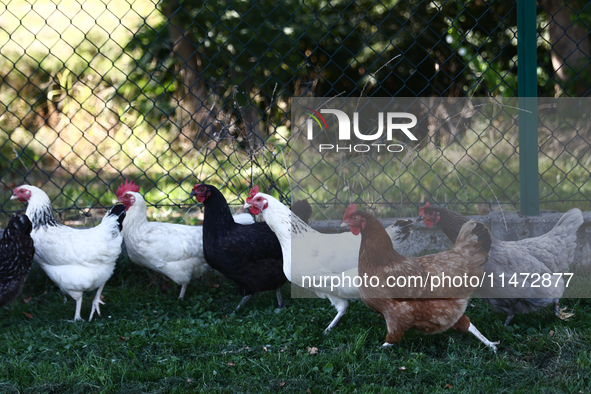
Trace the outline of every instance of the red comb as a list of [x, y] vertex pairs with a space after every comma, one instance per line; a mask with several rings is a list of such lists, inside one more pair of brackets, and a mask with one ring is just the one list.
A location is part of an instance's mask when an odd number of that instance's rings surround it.
[[140, 190], [140, 186], [136, 185], [135, 185], [134, 181], [131, 181], [125, 180], [119, 187], [116, 192], [116, 196], [118, 199], [122, 197], [125, 193], [130, 191], [135, 192], [139, 192]]
[[357, 206], [354, 202], [347, 207], [345, 214], [343, 218], [343, 221], [347, 221], [350, 217], [357, 209]]
[[423, 216], [425, 212], [425, 208], [428, 208], [429, 206], [429, 202], [426, 202], [426, 204], [424, 206], [419, 208], [419, 215], [422, 216]]
[[259, 189], [258, 185], [254, 185], [250, 192], [249, 191], [249, 196], [246, 201], [248, 203], [250, 203], [251, 199], [257, 194], [259, 193]]

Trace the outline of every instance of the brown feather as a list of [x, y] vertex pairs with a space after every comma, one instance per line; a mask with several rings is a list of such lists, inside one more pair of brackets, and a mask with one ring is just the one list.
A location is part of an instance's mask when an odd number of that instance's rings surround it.
[[482, 223], [472, 222], [466, 223], [461, 230], [454, 248], [447, 252], [414, 258], [402, 256], [395, 251], [387, 233], [379, 221], [365, 212], [356, 211], [351, 218], [361, 217], [364, 226], [361, 232], [362, 238], [359, 259], [359, 276], [364, 277], [377, 276], [380, 280], [378, 287], [360, 287], [361, 300], [373, 310], [383, 315], [386, 321], [388, 332], [385, 341], [390, 344], [400, 341], [406, 331], [413, 328], [428, 334], [440, 333], [450, 328], [454, 328], [466, 333], [471, 322], [464, 314], [470, 294], [475, 290], [470, 287], [461, 287], [433, 293], [427, 288], [395, 288], [381, 287], [386, 281], [388, 276], [403, 275], [407, 277], [412, 275], [424, 278], [428, 275], [439, 275], [443, 272], [450, 276], [481, 276], [487, 259], [491, 243], [490, 233]]

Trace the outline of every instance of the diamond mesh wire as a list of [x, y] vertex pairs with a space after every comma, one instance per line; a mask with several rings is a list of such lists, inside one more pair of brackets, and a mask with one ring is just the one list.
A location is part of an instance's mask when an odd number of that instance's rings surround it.
[[[23, 183], [39, 185], [49, 194], [55, 208], [65, 219], [85, 216], [114, 203], [114, 191], [123, 178], [137, 180], [155, 217], [182, 216], [178, 209], [193, 205], [187, 198], [194, 183], [205, 182], [221, 187], [232, 205], [239, 205], [253, 181], [289, 203], [294, 186], [288, 175], [295, 159], [290, 153], [291, 97], [470, 97], [475, 96], [514, 97], [517, 93], [516, 5], [509, 1], [301, 1], [162, 1], [40, 0], [33, 3], [16, 0], [0, 6], [0, 202], [3, 215], [23, 207], [9, 200], [12, 188]], [[429, 156], [408, 157], [401, 168], [413, 175], [413, 181], [396, 189], [410, 214], [415, 204], [427, 200], [459, 204], [463, 211], [481, 212], [498, 203], [514, 209], [519, 206], [518, 137], [512, 120], [496, 113], [491, 120], [498, 138], [471, 134], [462, 124], [435, 132], [423, 124], [423, 144], [434, 148]], [[538, 11], [539, 94], [543, 96], [585, 96], [591, 85], [589, 54], [589, 5], [581, 1], [565, 2], [541, 0]], [[586, 121], [567, 130], [540, 127], [540, 192], [542, 208], [560, 209], [591, 199], [588, 165], [590, 140]]]

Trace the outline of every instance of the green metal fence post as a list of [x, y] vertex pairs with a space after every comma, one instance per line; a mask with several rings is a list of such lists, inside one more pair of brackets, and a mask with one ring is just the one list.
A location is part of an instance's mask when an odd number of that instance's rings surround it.
[[527, 111], [519, 111], [519, 148], [520, 170], [520, 205], [522, 214], [531, 216], [539, 214], [539, 182], [538, 159], [538, 124], [537, 101], [537, 55], [536, 0], [517, 0], [517, 6], [518, 24], [517, 29], [518, 33], [518, 83], [519, 107]]

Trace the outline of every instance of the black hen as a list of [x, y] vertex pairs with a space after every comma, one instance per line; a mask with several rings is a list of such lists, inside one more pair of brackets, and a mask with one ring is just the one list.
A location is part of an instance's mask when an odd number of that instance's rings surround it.
[[205, 259], [209, 265], [237, 284], [239, 292], [243, 297], [236, 309], [237, 311], [254, 293], [270, 290], [276, 290], [279, 307], [284, 306], [281, 294], [281, 287], [287, 280], [283, 272], [283, 260], [281, 246], [276, 236], [266, 223], [262, 222], [247, 225], [237, 224], [234, 220], [225, 198], [219, 190], [210, 184], [195, 185], [191, 193], [200, 202], [204, 204], [203, 236], [203, 247]]
[[26, 215], [19, 213], [15, 213], [10, 220], [6, 228], [0, 241], [0, 307], [3, 307], [15, 299], [20, 293], [22, 289], [27, 275], [31, 267], [33, 258], [35, 251], [33, 241], [30, 235], [32, 230], [32, 223]]

